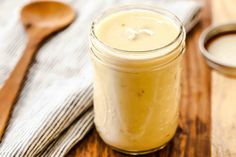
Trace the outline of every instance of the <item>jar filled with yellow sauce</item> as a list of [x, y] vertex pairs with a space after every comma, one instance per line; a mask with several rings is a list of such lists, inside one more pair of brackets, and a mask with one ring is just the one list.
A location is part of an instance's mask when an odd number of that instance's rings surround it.
[[90, 43], [91, 54], [94, 70], [94, 102], [95, 124], [97, 130], [102, 139], [109, 145], [116, 150], [129, 154], [146, 154], [162, 148], [168, 143], [174, 135], [178, 124], [181, 74], [181, 62], [185, 47], [185, 32], [183, 26], [176, 16], [163, 9], [144, 5], [128, 5], [111, 9], [105, 12], [94, 21], [91, 26]]

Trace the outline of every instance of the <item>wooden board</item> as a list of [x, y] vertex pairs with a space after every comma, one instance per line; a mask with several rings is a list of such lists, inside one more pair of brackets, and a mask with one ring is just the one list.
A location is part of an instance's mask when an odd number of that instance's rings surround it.
[[[210, 112], [211, 114], [210, 99], [210, 71], [204, 60], [200, 54], [197, 43], [201, 32], [205, 28], [210, 24], [210, 0], [206, 0], [206, 6], [202, 12], [202, 20], [188, 36], [187, 41], [187, 49], [186, 54], [184, 58], [183, 83], [182, 97], [180, 107], [180, 123], [175, 137], [164, 149], [160, 151], [146, 156], [151, 157], [157, 156], [164, 157], [206, 157], [210, 156], [211, 152], [210, 137], [211, 127]], [[79, 143], [69, 152], [68, 157], [120, 157], [127, 156], [117, 152], [113, 150], [103, 143], [94, 129]]]
[[[212, 157], [236, 157], [236, 78], [230, 78], [223, 75], [214, 71], [212, 73], [212, 132]], [[236, 21], [236, 0], [212, 0], [212, 12], [213, 24], [217, 24], [226, 23], [232, 21]]]

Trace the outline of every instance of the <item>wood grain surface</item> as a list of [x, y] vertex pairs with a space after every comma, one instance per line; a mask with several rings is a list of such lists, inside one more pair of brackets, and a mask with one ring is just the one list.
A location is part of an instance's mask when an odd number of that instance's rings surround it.
[[[203, 29], [209, 25], [211, 21], [210, 0], [206, 0], [206, 4], [202, 11], [202, 17], [200, 23], [196, 26], [194, 30], [188, 34], [187, 41], [187, 48], [186, 53], [184, 59], [184, 63], [182, 83], [182, 97], [180, 107], [180, 120], [178, 129], [176, 134], [174, 138], [164, 149], [146, 156], [149, 157], [206, 157], [211, 156], [211, 120], [210, 91], [211, 87], [210, 86], [211, 74], [210, 70], [202, 57], [199, 52], [198, 45], [198, 40], [201, 33]], [[103, 142], [99, 137], [95, 129], [93, 129], [88, 135], [69, 152], [68, 157], [121, 157], [128, 156], [114, 151]]]
[[[212, 157], [236, 157], [236, 78], [230, 78], [223, 75], [217, 72], [213, 71], [212, 74], [212, 96], [211, 94], [212, 100]], [[236, 20], [236, 0], [212, 0], [212, 14], [213, 24], [219, 24], [231, 22]]]

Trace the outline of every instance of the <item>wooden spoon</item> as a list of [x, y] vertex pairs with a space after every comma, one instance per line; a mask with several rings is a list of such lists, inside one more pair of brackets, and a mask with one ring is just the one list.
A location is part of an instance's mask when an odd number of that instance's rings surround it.
[[0, 142], [2, 138], [8, 122], [10, 117], [10, 114], [14, 104], [16, 101], [17, 97], [20, 92], [26, 74], [30, 65], [31, 64], [38, 49], [44, 40], [52, 34], [61, 30], [67, 26], [72, 23], [76, 15], [73, 9], [69, 6], [61, 2], [53, 1], [34, 1], [24, 6], [21, 11], [21, 19], [25, 28], [28, 38], [28, 43], [22, 56], [15, 68], [11, 73], [9, 77], [5, 82], [3, 86], [0, 91]]

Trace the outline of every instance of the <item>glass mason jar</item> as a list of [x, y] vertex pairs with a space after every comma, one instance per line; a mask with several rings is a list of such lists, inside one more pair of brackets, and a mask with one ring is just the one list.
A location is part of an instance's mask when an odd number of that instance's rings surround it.
[[[95, 126], [100, 136], [105, 142], [113, 148], [124, 153], [133, 154], [145, 154], [163, 148], [174, 135], [178, 125], [181, 73], [181, 62], [185, 47], [185, 31], [181, 23], [176, 16], [163, 9], [142, 5], [129, 5], [111, 9], [105, 12], [92, 23], [90, 38], [90, 48], [91, 56], [94, 68], [94, 100]], [[178, 35], [174, 40], [165, 46], [153, 50], [145, 51], [127, 51], [113, 48], [99, 40], [95, 33], [96, 25], [107, 16], [118, 12], [133, 9], [138, 9], [156, 12], [172, 20], [179, 30]]]

